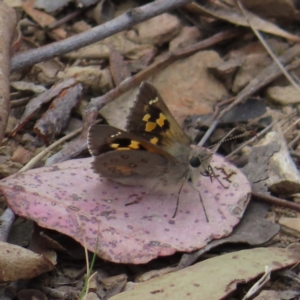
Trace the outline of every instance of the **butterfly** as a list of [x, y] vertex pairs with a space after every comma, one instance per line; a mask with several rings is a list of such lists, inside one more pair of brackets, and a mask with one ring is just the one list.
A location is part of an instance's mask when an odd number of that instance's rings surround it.
[[107, 178], [125, 185], [138, 186], [146, 186], [150, 189], [157, 185], [165, 186], [171, 184], [176, 184], [181, 181], [184, 182], [188, 179], [194, 181], [198, 179], [201, 174], [207, 174], [210, 167], [210, 163], [212, 156], [212, 152], [198, 147], [192, 146], [189, 138], [184, 132], [171, 113], [156, 88], [151, 83], [143, 81], [140, 86], [138, 92], [126, 121], [125, 131], [119, 129], [109, 125], [103, 125], [95, 124], [90, 127], [88, 135], [88, 147], [91, 154], [94, 158], [92, 165], [93, 170], [100, 175]]

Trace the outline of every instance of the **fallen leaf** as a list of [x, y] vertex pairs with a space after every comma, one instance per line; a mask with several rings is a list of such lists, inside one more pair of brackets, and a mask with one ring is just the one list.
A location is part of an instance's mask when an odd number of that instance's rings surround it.
[[27, 279], [35, 277], [45, 272], [52, 270], [55, 266], [46, 258], [39, 254], [37, 254], [31, 251], [18, 246], [2, 242], [0, 242], [0, 249], [1, 247], [0, 256], [0, 282], [14, 281], [20, 279]]
[[27, 91], [31, 92], [35, 94], [39, 94], [46, 91], [47, 90], [44, 86], [40, 85], [35, 85], [34, 83], [23, 81], [12, 81], [10, 84], [15, 90], [20, 91]]
[[34, 131], [48, 144], [59, 134], [66, 125], [69, 120], [72, 109], [77, 106], [81, 99], [82, 93], [82, 87], [81, 83], [63, 90], [61, 94], [56, 97], [49, 108], [36, 123], [34, 127]]
[[298, 263], [300, 256], [300, 252], [299, 245], [291, 245], [291, 247], [285, 248], [258, 248], [230, 253], [205, 260], [194, 265], [179, 271], [158, 277], [142, 283], [134, 285], [132, 290], [121, 293], [111, 298], [111, 300], [128, 299], [133, 300], [137, 299], [150, 300], [170, 299], [211, 300], [216, 300], [223, 299], [237, 289], [237, 284], [247, 282], [263, 274], [265, 266], [269, 266], [274, 270], [278, 270]]
[[113, 84], [111, 74], [109, 69], [105, 69], [101, 70], [98, 66], [89, 66], [83, 67], [77, 66], [73, 66], [66, 69], [58, 73], [57, 77], [61, 79], [76, 78], [76, 81], [82, 83], [86, 87], [90, 87], [94, 93], [105, 93], [113, 88]]
[[[0, 181], [0, 187], [11, 209], [17, 214], [32, 219], [42, 227], [52, 229], [68, 235], [83, 244], [86, 239], [87, 248], [91, 251], [97, 250], [97, 254], [103, 259], [121, 263], [145, 263], [159, 256], [171, 255], [177, 251], [191, 252], [203, 247], [209, 242], [229, 235], [241, 218], [249, 200], [250, 185], [245, 176], [221, 157], [214, 155], [211, 164], [220, 180], [224, 177], [223, 170], [231, 174], [231, 182], [228, 188], [224, 188], [216, 179], [211, 181], [209, 177], [204, 177], [196, 184], [202, 199], [199, 198], [199, 194], [187, 181], [183, 186], [179, 199], [178, 211], [175, 218], [173, 218], [177, 203], [178, 187], [169, 186], [163, 191], [149, 191], [142, 187], [125, 186], [100, 177], [91, 170], [90, 166], [91, 158], [79, 159], [14, 175]], [[138, 204], [124, 205], [139, 200]], [[215, 167], [221, 168], [219, 172]]]
[[112, 77], [116, 86], [120, 84], [120, 83], [131, 75], [125, 62], [122, 55], [112, 47], [110, 47], [110, 54], [109, 59], [110, 65], [110, 69]]
[[244, 10], [247, 15], [246, 19], [242, 11], [238, 8], [233, 6], [229, 7], [218, 5], [208, 0], [205, 5], [201, 5], [197, 3], [188, 4], [185, 6], [187, 9], [195, 11], [200, 14], [203, 14], [232, 23], [237, 25], [249, 27], [249, 22], [254, 28], [263, 32], [272, 34], [281, 37], [285, 38], [289, 40], [299, 42], [300, 38], [298, 36], [291, 34], [272, 23], [261, 18], [257, 16], [249, 11]]
[[268, 189], [267, 181], [269, 177], [269, 163], [270, 159], [274, 154], [280, 150], [280, 145], [276, 141], [263, 146], [256, 146], [252, 148], [248, 158], [249, 161], [248, 164], [243, 167], [242, 170], [247, 176], [252, 185], [253, 190], [257, 192], [266, 193]]
[[290, 22], [293, 20], [298, 20], [299, 16], [299, 12], [296, 8], [294, 2], [289, 0], [283, 0], [279, 1], [275, 0], [269, 0], [265, 1], [257, 0], [241, 0], [240, 2], [248, 9], [268, 19], [274, 19], [274, 18]]
[[[27, 0], [22, 2], [22, 7], [26, 13], [28, 15], [43, 28], [47, 27], [46, 26], [56, 22], [56, 19], [52, 16], [42, 11], [38, 10], [33, 7], [35, 1]], [[59, 39], [64, 39], [68, 36], [65, 30], [61, 28], [57, 28], [51, 31], [53, 36]]]
[[18, 125], [13, 131], [10, 136], [14, 136], [28, 121], [36, 111], [42, 107], [42, 105], [48, 102], [58, 95], [65, 89], [76, 84], [76, 82], [74, 78], [69, 78], [71, 79], [66, 80], [55, 85], [50, 89], [34, 98], [29, 101], [23, 114]]

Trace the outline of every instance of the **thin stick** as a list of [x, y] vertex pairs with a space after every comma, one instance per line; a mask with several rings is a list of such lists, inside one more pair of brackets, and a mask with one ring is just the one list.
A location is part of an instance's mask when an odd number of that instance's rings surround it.
[[56, 56], [60, 56], [102, 40], [112, 35], [130, 28], [139, 23], [171, 10], [175, 9], [192, 1], [193, 0], [172, 0], [166, 1], [155, 1], [143, 6], [136, 8], [130, 10], [110, 21], [95, 27], [88, 31], [70, 37], [61, 41], [55, 42], [39, 48], [16, 54], [12, 59], [11, 64], [11, 71], [15, 71], [27, 66], [31, 66], [39, 62], [52, 58]]
[[81, 132], [82, 128], [80, 128], [76, 130], [65, 136], [52, 144], [30, 160], [23, 168], [19, 170], [19, 172], [23, 172], [33, 168], [39, 161], [53, 149], [59, 145], [75, 136]]
[[58, 27], [64, 24], [78, 16], [82, 13], [86, 11], [88, 9], [86, 8], [84, 9], [79, 9], [67, 15], [59, 20], [52, 23], [46, 26], [45, 29], [46, 31], [50, 31], [57, 28]]
[[300, 205], [297, 203], [290, 201], [285, 200], [280, 198], [264, 194], [253, 192], [252, 191], [252, 196], [254, 196], [257, 200], [265, 202], [271, 204], [279, 206], [284, 207], [295, 210], [299, 212], [300, 212]]
[[264, 47], [268, 53], [270, 55], [281, 71], [292, 85], [297, 89], [299, 90], [300, 89], [299, 86], [293, 79], [279, 60], [265, 41], [258, 30], [255, 29], [247, 15], [247, 11], [244, 8], [240, 1], [237, 1], [239, 7], [244, 15], [247, 22], [256, 36]]

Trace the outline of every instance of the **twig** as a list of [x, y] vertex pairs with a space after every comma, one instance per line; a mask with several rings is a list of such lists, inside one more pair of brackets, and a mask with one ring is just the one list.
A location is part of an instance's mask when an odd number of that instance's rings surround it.
[[252, 196], [254, 196], [257, 200], [265, 202], [270, 204], [279, 206], [284, 207], [295, 210], [299, 212], [300, 212], [300, 205], [297, 203], [290, 201], [285, 200], [280, 198], [264, 194], [253, 192], [252, 191]]
[[59, 20], [52, 23], [48, 25], [44, 28], [46, 31], [50, 31], [57, 28], [58, 27], [64, 24], [78, 16], [82, 13], [86, 11], [88, 9], [86, 8], [82, 9], [79, 9], [67, 15]]
[[293, 140], [288, 143], [288, 148], [291, 149], [299, 142], [300, 138], [300, 133], [298, 133], [294, 139], [293, 137]]
[[7, 241], [8, 235], [10, 231], [12, 225], [16, 218], [15, 214], [14, 213], [10, 208], [6, 208], [6, 209], [2, 214], [0, 218], [0, 241], [4, 242]]
[[259, 40], [268, 53], [272, 58], [274, 61], [278, 66], [281, 71], [288, 80], [295, 88], [299, 90], [300, 89], [299, 86], [293, 79], [282, 64], [277, 57], [273, 52], [264, 39], [261, 35], [259, 31], [253, 26], [250, 20], [247, 15], [247, 12], [243, 6], [240, 2], [241, 1], [237, 1], [239, 7], [244, 15], [247, 22], [256, 36]]
[[294, 150], [290, 151], [290, 155], [293, 157], [298, 158], [296, 159], [300, 159], [300, 153], [297, 151], [292, 151]]
[[297, 119], [297, 120], [293, 122], [290, 126], [283, 131], [283, 134], [285, 134], [293, 128], [300, 122], [300, 118]]
[[39, 48], [17, 54], [12, 58], [11, 65], [11, 71], [15, 71], [20, 69], [51, 58], [62, 55], [94, 43], [124, 30], [128, 29], [137, 24], [170, 10], [176, 9], [176, 8], [193, 1], [191, 0], [172, 0], [166, 1], [155, 1], [146, 5], [130, 10], [110, 21], [95, 27], [90, 30], [73, 36], [61, 41], [55, 42]]
[[198, 144], [198, 146], [203, 146], [210, 136], [217, 126], [218, 124], [218, 120], [215, 120], [210, 126]]
[[24, 106], [29, 102], [30, 98], [31, 97], [26, 97], [19, 99], [15, 100], [11, 100], [10, 102], [10, 106], [11, 108], [15, 108]]
[[34, 167], [39, 161], [53, 149], [64, 142], [73, 137], [81, 132], [82, 128], [80, 128], [76, 130], [65, 136], [52, 144], [30, 160], [23, 168], [19, 170], [19, 172], [23, 172]]
[[210, 47], [216, 44], [240, 35], [244, 31], [236, 30], [229, 30], [214, 35], [211, 37], [197, 43], [193, 45], [177, 50], [172, 53], [168, 53], [164, 55], [157, 61], [152, 64], [140, 72], [128, 79], [124, 81], [119, 85], [104, 95], [93, 99], [92, 100], [88, 107], [97, 107], [97, 109], [101, 109], [103, 106], [112, 101], [122, 94], [126, 92], [132, 88], [139, 85], [142, 81], [146, 79], [152, 74], [157, 71], [178, 60], [184, 58], [197, 52], [200, 50]]
[[293, 112], [283, 118], [281, 121], [277, 120], [274, 121], [265, 128], [255, 136], [241, 145], [225, 157], [228, 159], [229, 159], [243, 148], [253, 142], [257, 139], [262, 136], [273, 127], [276, 123], [280, 122], [280, 126], [282, 126], [287, 122], [289, 122], [292, 117], [297, 113]]

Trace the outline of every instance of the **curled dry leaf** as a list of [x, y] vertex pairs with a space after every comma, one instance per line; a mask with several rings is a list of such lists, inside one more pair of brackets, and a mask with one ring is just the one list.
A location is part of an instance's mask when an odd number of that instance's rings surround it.
[[56, 163], [62, 162], [72, 158], [77, 157], [86, 149], [87, 145], [87, 135], [89, 127], [94, 124], [97, 118], [98, 114], [98, 110], [94, 107], [85, 111], [83, 115], [83, 124], [81, 134], [77, 138], [73, 139], [69, 142], [65, 143], [64, 147], [59, 151], [54, 154], [47, 159], [46, 164], [48, 166], [52, 165]]
[[36, 123], [34, 127], [35, 132], [37, 132], [40, 137], [48, 143], [53, 140], [54, 137], [58, 135], [67, 124], [70, 117], [71, 111], [79, 102], [81, 100], [82, 86], [81, 84], [78, 84], [65, 90], [54, 100], [49, 108], [46, 112]]
[[76, 84], [76, 82], [74, 78], [69, 78], [71, 79], [66, 80], [55, 85], [49, 90], [30, 100], [26, 107], [25, 111], [22, 116], [20, 122], [16, 127], [11, 134], [12, 136], [16, 134], [29, 120], [36, 111], [41, 108], [43, 104], [47, 103], [62, 92], [63, 90]]
[[109, 58], [110, 64], [110, 69], [112, 76], [113, 79], [116, 86], [120, 84], [120, 83], [131, 75], [122, 55], [112, 47], [110, 47], [110, 54]]
[[282, 20], [287, 20], [289, 23], [293, 20], [297, 21], [299, 17], [299, 13], [296, 7], [296, 2], [287, 0], [280, 1], [274, 0], [269, 0], [268, 2], [264, 1], [256, 0], [241, 0], [241, 3], [248, 9], [262, 16], [267, 19], [274, 19], [274, 18]]
[[240, 8], [236, 7], [236, 8], [232, 7], [220, 6], [208, 1], [205, 5], [201, 5], [197, 3], [188, 4], [185, 6], [188, 10], [192, 10], [197, 13], [202, 14], [208, 15], [218, 19], [224, 20], [237, 25], [249, 27], [249, 23], [256, 29], [266, 33], [272, 34], [276, 36], [282, 37], [292, 41], [297, 41], [298, 43], [300, 39], [298, 36], [291, 34], [272, 23], [263, 19], [248, 11], [244, 10], [246, 17], [243, 13]]
[[[36, 22], [43, 28], [55, 22], [57, 20], [52, 16], [42, 11], [38, 10], [33, 7], [35, 1], [27, 0], [28, 1], [23, 1], [22, 6], [25, 12]], [[67, 34], [64, 29], [58, 28], [53, 30], [52, 29], [51, 35], [53, 38], [58, 39], [62, 39], [66, 38]]]
[[0, 52], [0, 108], [1, 106], [0, 113], [0, 143], [4, 137], [6, 127], [8, 119], [9, 114], [10, 102], [10, 89], [9, 82], [10, 66], [11, 46], [13, 41], [14, 33], [17, 24], [15, 11], [11, 8], [5, 3], [1, 1], [0, 4], [0, 29], [1, 33], [0, 46], [1, 51]]
[[0, 256], [0, 282], [14, 281], [20, 279], [27, 279], [35, 277], [43, 273], [54, 269], [55, 265], [51, 263], [48, 259], [41, 255], [35, 253], [31, 251], [18, 246], [2, 242], [0, 242], [0, 249], [1, 247]]
[[[87, 248], [92, 251], [96, 251], [101, 258], [111, 261], [122, 263], [145, 263], [159, 256], [171, 255], [177, 251], [194, 251], [205, 246], [209, 242], [229, 235], [241, 218], [249, 200], [250, 184], [244, 175], [237, 169], [223, 158], [214, 155], [211, 163], [217, 177], [211, 181], [209, 177], [203, 177], [197, 184], [198, 191], [187, 182], [183, 186], [180, 194], [177, 215], [173, 218], [176, 207], [179, 186], [168, 186], [162, 191], [150, 191], [142, 187], [125, 186], [100, 177], [90, 169], [91, 158], [69, 161], [49, 167], [32, 170], [9, 177], [0, 181], [0, 187], [6, 198], [9, 206], [17, 214], [34, 220], [41, 226], [59, 231], [72, 237], [83, 245], [85, 239]], [[225, 171], [229, 176], [231, 183], [224, 181]], [[131, 205], [125, 205], [137, 200], [141, 202]], [[228, 188], [221, 186], [220, 181], [224, 183]]]

